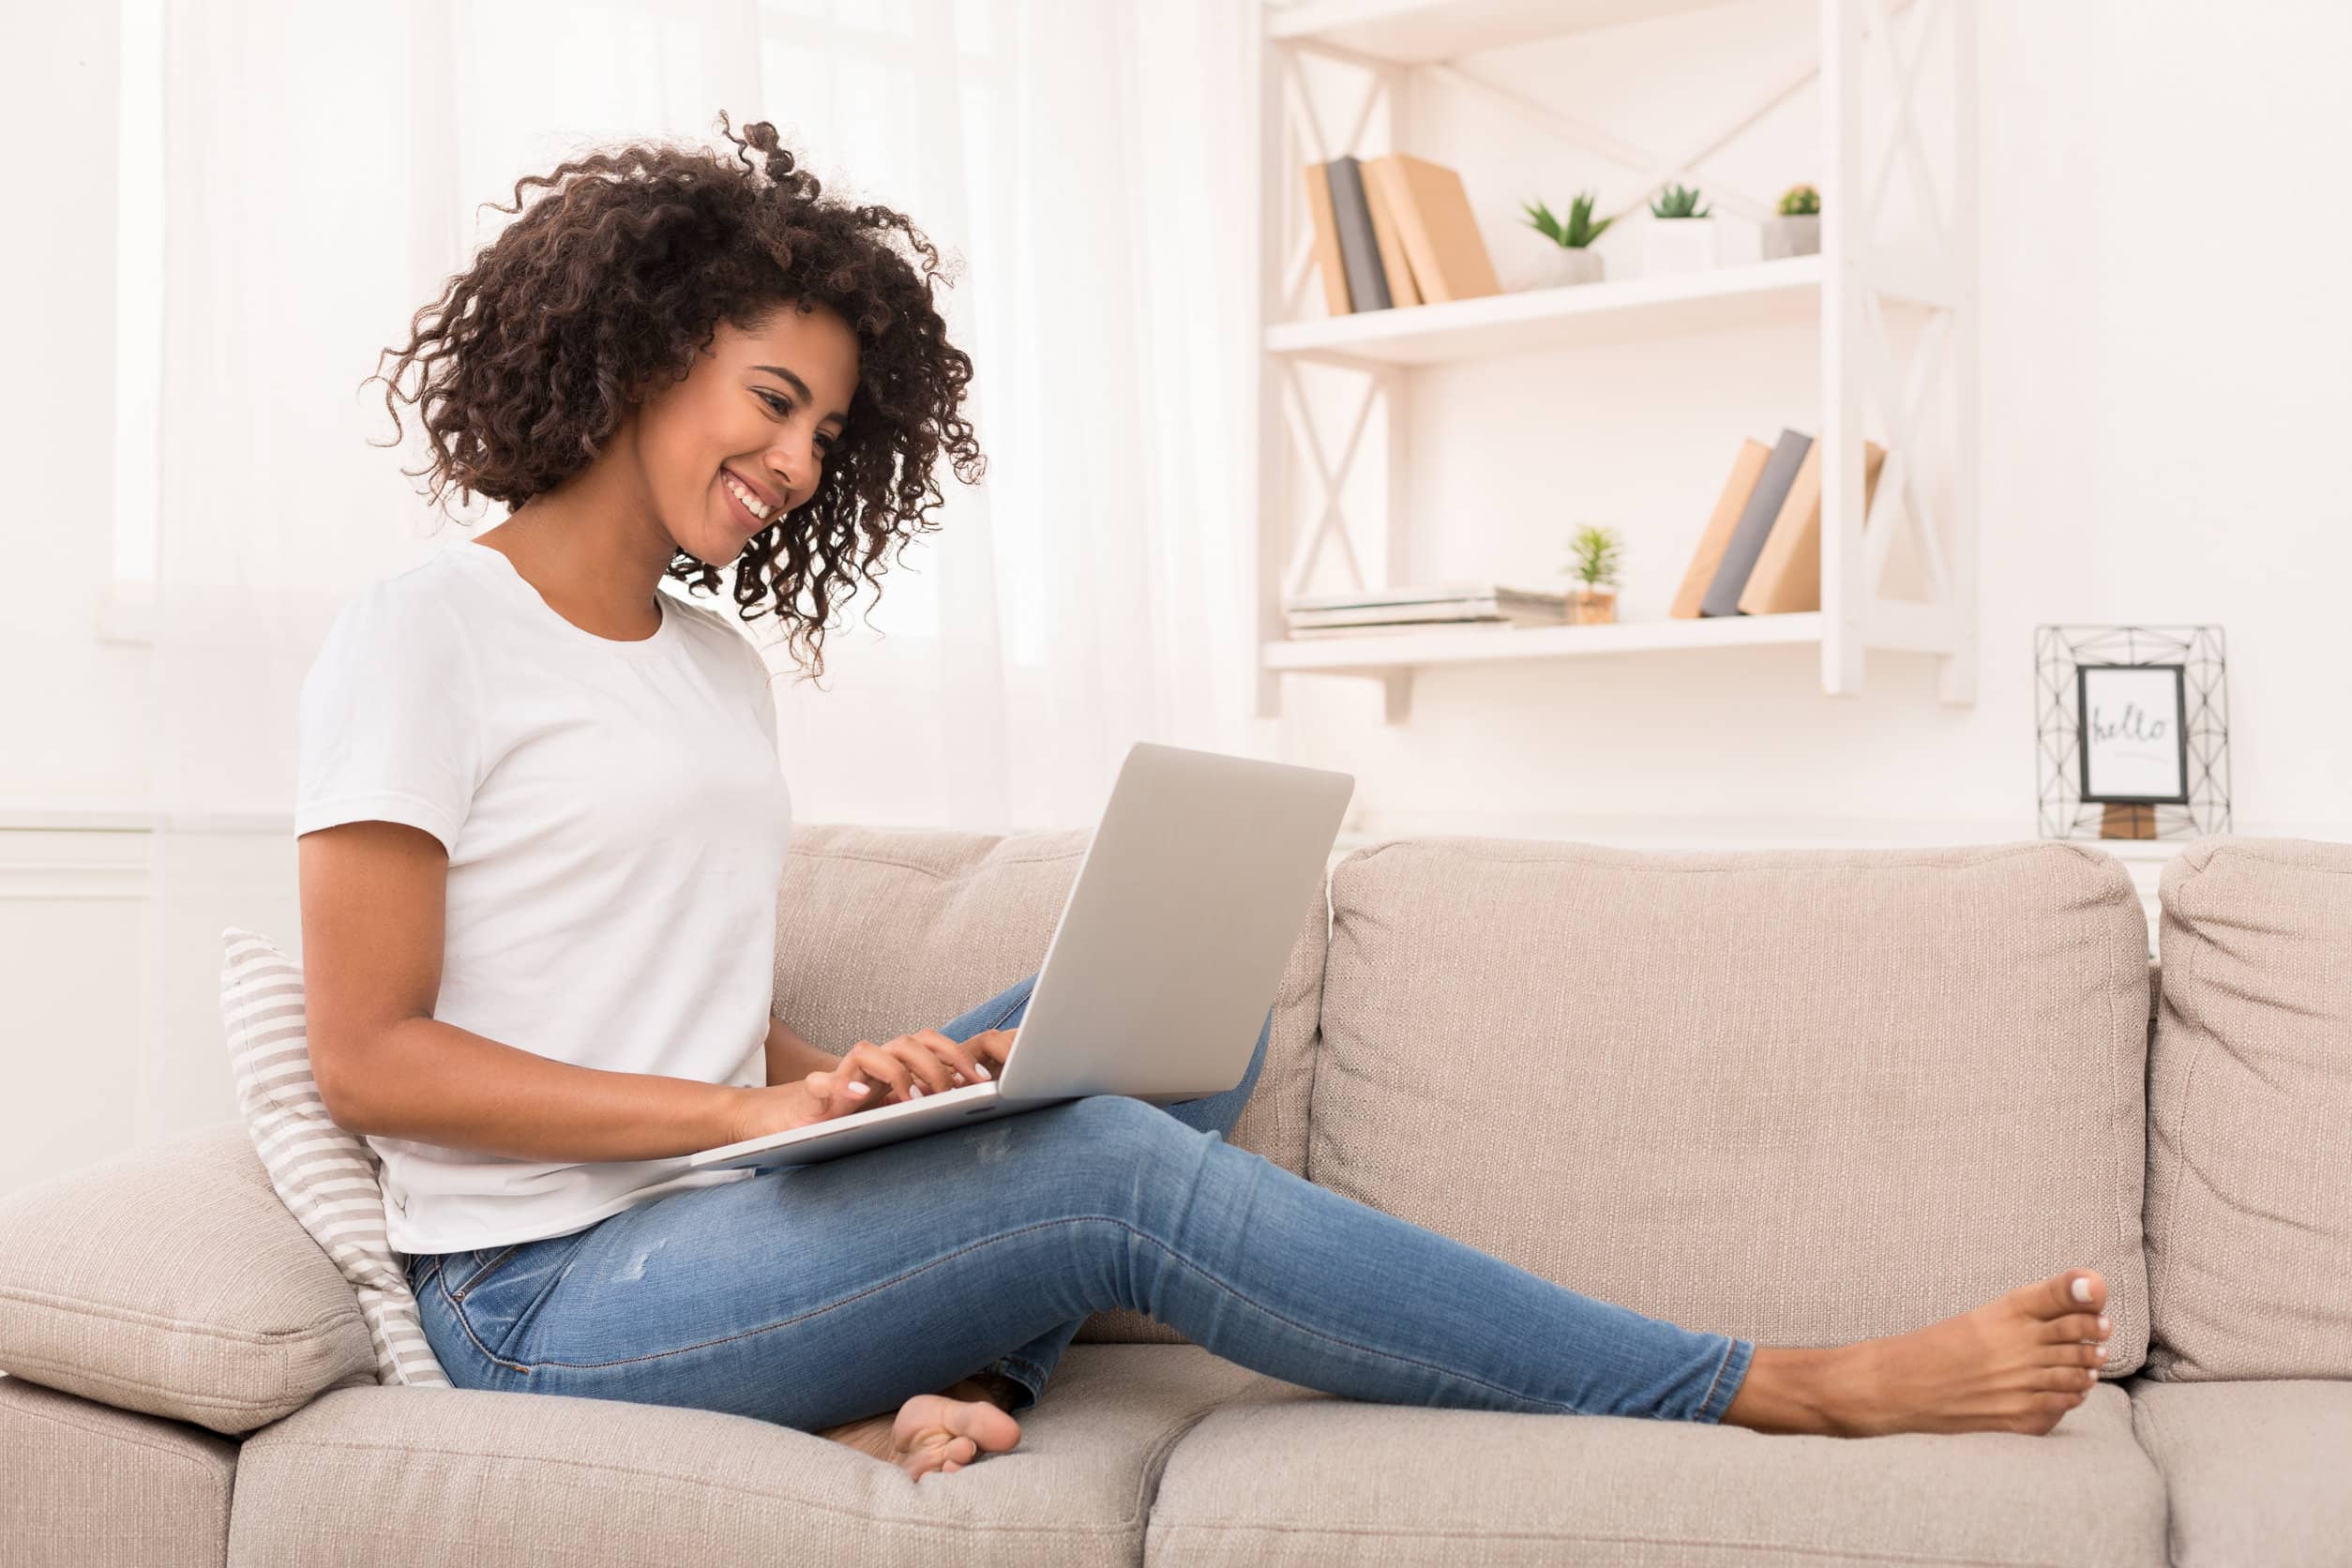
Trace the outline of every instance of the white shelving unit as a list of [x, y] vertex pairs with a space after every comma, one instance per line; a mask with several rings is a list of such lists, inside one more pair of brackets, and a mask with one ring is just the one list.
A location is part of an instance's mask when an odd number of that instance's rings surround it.
[[[1485, 83], [1451, 63], [1465, 54], [1739, 0], [1311, 0], [1265, 11], [1260, 89], [1261, 372], [1259, 385], [1259, 716], [1276, 716], [1285, 674], [1337, 674], [1380, 681], [1389, 723], [1409, 717], [1413, 672], [1424, 665], [1790, 643], [1818, 645], [1824, 692], [1859, 694], [1867, 648], [1938, 655], [1938, 697], [1950, 703], [1974, 702], [1977, 657], [1975, 19], [1971, 0], [1818, 0], [1818, 58], [1759, 86], [1757, 96], [1670, 154], [1660, 154]], [[1811, 422], [1824, 457], [1820, 611], [1798, 614], [1536, 628], [1457, 627], [1307, 640], [1287, 637], [1283, 597], [1306, 590], [1322, 548], [1337, 547], [1351, 587], [1369, 587], [1340, 496], [1364, 433], [1379, 419], [1388, 458], [1380, 484], [1381, 561], [1403, 558], [1411, 371], [1505, 354], [1547, 353], [1777, 322], [1809, 322], [1819, 330], [1820, 398]], [[1822, 251], [1814, 256], [1330, 317], [1323, 313], [1299, 172], [1308, 162], [1389, 151], [1361, 144], [1375, 104], [1386, 98], [1392, 128], [1407, 135], [1403, 90], [1410, 71], [1486, 95], [1537, 126], [1639, 170], [1648, 194], [1670, 182], [1699, 183], [1695, 166], [1817, 79], [1821, 83]], [[1296, 371], [1307, 363], [1360, 374], [1363, 398], [1335, 464], [1326, 455]], [[1346, 137], [1329, 135], [1299, 64], [1307, 55], [1369, 74], [1372, 87]], [[1950, 168], [1932, 168], [1915, 110], [1922, 71], [1937, 53], [1952, 74]], [[1880, 590], [1894, 537], [1911, 530], [1929, 597], [1892, 598]], [[1283, 529], [1293, 455], [1304, 455], [1321, 492], [1310, 527]], [[1896, 179], [1907, 182], [1919, 231], [1898, 241], [1881, 237], [1877, 218]], [[1876, 411], [1871, 436], [1889, 452], [1865, 520], [1862, 458], [1865, 412]], [[1707, 178], [1717, 210], [1760, 219], [1771, 202]], [[1862, 81], [1867, 62], [1887, 112], [1863, 125]], [[1903, 365], [1889, 324], [1901, 316], [1916, 326]], [[1928, 415], [1939, 393], [1952, 400], [1949, 436]], [[1721, 455], [1692, 454], [1711, 474]]]

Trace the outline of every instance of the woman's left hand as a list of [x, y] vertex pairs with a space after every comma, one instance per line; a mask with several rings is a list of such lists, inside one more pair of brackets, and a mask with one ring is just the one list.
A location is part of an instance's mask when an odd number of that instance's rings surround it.
[[856, 1044], [882, 1053], [903, 1066], [908, 1083], [885, 1095], [881, 1104], [901, 1103], [992, 1078], [999, 1074], [1015, 1040], [1017, 1029], [987, 1031], [960, 1043], [933, 1028], [897, 1037], [883, 1046], [862, 1040]]

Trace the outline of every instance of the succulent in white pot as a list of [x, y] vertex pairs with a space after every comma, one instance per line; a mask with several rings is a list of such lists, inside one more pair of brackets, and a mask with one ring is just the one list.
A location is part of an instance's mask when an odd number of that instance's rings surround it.
[[1663, 188], [1649, 204], [1652, 220], [1645, 232], [1645, 273], [1651, 275], [1703, 270], [1716, 264], [1716, 228], [1710, 209], [1700, 203], [1698, 189], [1677, 184]]
[[1777, 214], [1764, 222], [1761, 234], [1761, 251], [1765, 261], [1819, 253], [1820, 198], [1817, 189], [1807, 183], [1792, 187], [1779, 198]]
[[1542, 288], [1601, 281], [1605, 273], [1604, 258], [1590, 247], [1616, 219], [1612, 218], [1592, 221], [1595, 192], [1586, 191], [1574, 196], [1566, 220], [1556, 217], [1542, 201], [1523, 205], [1529, 224], [1551, 243], [1543, 245], [1530, 288]]

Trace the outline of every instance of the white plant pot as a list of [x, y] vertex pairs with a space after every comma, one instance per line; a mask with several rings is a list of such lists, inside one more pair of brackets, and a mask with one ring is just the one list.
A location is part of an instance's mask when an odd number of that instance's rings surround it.
[[1602, 281], [1605, 272], [1604, 257], [1589, 247], [1572, 248], [1547, 242], [1533, 270], [1530, 288], [1545, 288]]
[[1764, 261], [1819, 253], [1819, 214], [1795, 216], [1773, 216], [1763, 223], [1761, 233], [1761, 249]]
[[1716, 225], [1712, 217], [1678, 219], [1651, 219], [1645, 228], [1644, 253], [1644, 274], [1650, 276], [1704, 270], [1716, 264]]

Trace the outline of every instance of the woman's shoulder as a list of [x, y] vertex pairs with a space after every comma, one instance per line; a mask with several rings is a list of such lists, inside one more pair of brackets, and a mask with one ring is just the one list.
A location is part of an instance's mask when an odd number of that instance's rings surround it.
[[764, 686], [766, 664], [748, 627], [711, 604], [688, 598], [683, 594], [665, 594], [667, 602], [685, 611], [687, 632], [712, 650], [713, 657], [748, 664], [759, 672]]
[[319, 661], [397, 658], [415, 668], [466, 657], [468, 616], [460, 600], [469, 588], [468, 574], [439, 553], [362, 582], [348, 591], [337, 606], [319, 651]]
[[456, 604], [467, 594], [481, 591], [480, 580], [459, 554], [460, 545], [440, 547], [415, 562], [359, 583], [345, 596], [345, 606], [366, 605], [379, 612], [431, 621], [464, 620]]

